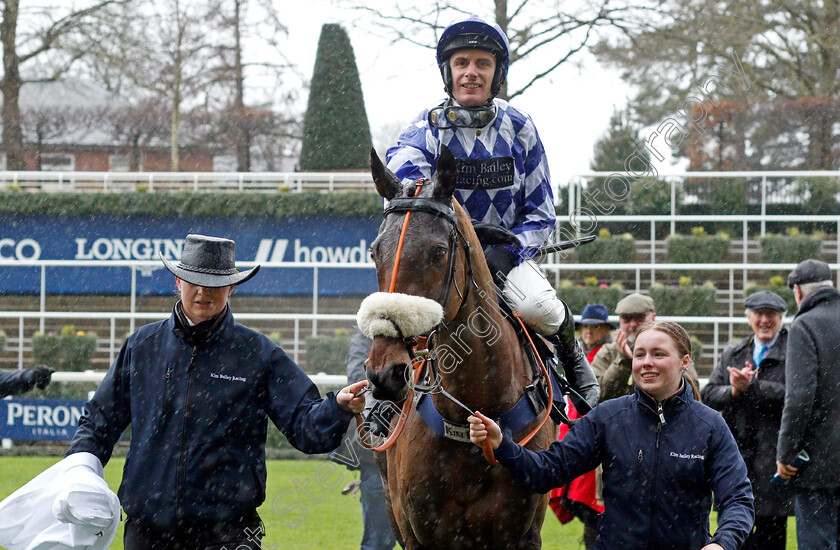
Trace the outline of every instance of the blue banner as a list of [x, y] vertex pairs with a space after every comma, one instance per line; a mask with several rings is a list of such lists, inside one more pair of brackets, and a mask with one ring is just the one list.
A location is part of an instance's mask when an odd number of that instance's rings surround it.
[[83, 413], [85, 400], [42, 399], [2, 399], [0, 403], [0, 438], [5, 438], [19, 440], [52, 440], [69, 441], [74, 437], [78, 424], [79, 419]]
[[[80, 217], [46, 216], [3, 216], [0, 220], [0, 260], [158, 260], [160, 253], [169, 260], [179, 260], [185, 236], [194, 233], [230, 238], [236, 241], [236, 257], [238, 261], [274, 262], [287, 261], [370, 264], [368, 249], [377, 234], [380, 219], [318, 216], [276, 218], [163, 218], [102, 216]], [[77, 268], [47, 267], [46, 272], [46, 289], [47, 293], [84, 294], [128, 294], [131, 290], [131, 267], [89, 267]], [[313, 288], [313, 268], [289, 268], [285, 269], [265, 269], [236, 291], [243, 294], [274, 295], [312, 294]], [[318, 290], [320, 294], [369, 294], [377, 289], [374, 269], [346, 268], [323, 268], [318, 270]], [[0, 272], [0, 293], [40, 293], [41, 268], [37, 267], [4, 267]], [[174, 294], [174, 278], [160, 263], [159, 267], [143, 268], [137, 275], [137, 294]]]

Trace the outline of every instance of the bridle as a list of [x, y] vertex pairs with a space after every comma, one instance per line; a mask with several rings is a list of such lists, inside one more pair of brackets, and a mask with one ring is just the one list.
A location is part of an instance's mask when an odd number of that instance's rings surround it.
[[[394, 293], [405, 237], [412, 212], [424, 212], [446, 219], [452, 226], [449, 238], [448, 258], [445, 279], [439, 302], [445, 314], [452, 287], [456, 288], [460, 301], [458, 308], [450, 323], [456, 318], [466, 303], [471, 285], [480, 290], [473, 276], [471, 257], [471, 248], [467, 239], [458, 225], [454, 207], [436, 200], [418, 197], [426, 180], [418, 180], [413, 197], [392, 198], [384, 212], [385, 216], [394, 213], [405, 213], [390, 282], [389, 293]], [[362, 444], [375, 451], [385, 451], [394, 444], [401, 434], [413, 403], [415, 394], [439, 393], [470, 414], [476, 413], [447, 391], [438, 381], [439, 376], [434, 353], [439, 329], [448, 325], [444, 316], [439, 324], [423, 335], [403, 337], [411, 363], [413, 375], [410, 379], [411, 384], [396, 426], [385, 442], [376, 447], [366, 445], [364, 433], [360, 432]], [[463, 292], [458, 286], [456, 278], [456, 261], [459, 245], [463, 247], [465, 254], [465, 279]], [[549, 396], [544, 418], [535, 429], [518, 443], [524, 445], [540, 431], [548, 419], [553, 396], [552, 386], [548, 383]], [[489, 441], [485, 439], [482, 449], [486, 460], [491, 464], [498, 464]], [[537, 353], [537, 358], [544, 377], [548, 381], [548, 373]], [[514, 316], [527, 335], [523, 321], [514, 312]], [[426, 384], [421, 384], [420, 380], [425, 371]], [[362, 426], [361, 416], [357, 415], [357, 423]]]
[[[439, 302], [445, 314], [453, 286], [456, 291], [460, 301], [458, 308], [450, 323], [456, 318], [467, 302], [471, 285], [479, 289], [473, 275], [471, 256], [471, 247], [466, 237], [458, 226], [454, 206], [436, 200], [418, 197], [427, 180], [422, 179], [417, 181], [413, 197], [392, 198], [384, 211], [384, 216], [395, 213], [405, 213], [397, 248], [388, 293], [395, 293], [404, 242], [412, 212], [424, 212], [444, 219], [451, 224], [446, 272]], [[439, 324], [423, 335], [403, 337], [411, 363], [413, 374], [409, 381], [411, 386], [403, 404], [400, 420], [385, 442], [371, 449], [375, 451], [385, 451], [393, 445], [401, 433], [413, 402], [415, 393], [442, 393], [464, 408], [462, 403], [450, 395], [437, 382], [439, 375], [434, 354], [439, 328], [448, 326], [445, 316]], [[465, 272], [463, 290], [459, 287], [456, 278], [458, 252], [459, 246], [463, 248], [465, 255]], [[420, 383], [425, 371], [426, 384]], [[362, 425], [361, 417], [357, 415], [360, 427]], [[365, 444], [365, 436], [361, 434], [362, 443]]]
[[[449, 236], [449, 249], [446, 273], [440, 298], [438, 302], [445, 311], [453, 285], [458, 294], [460, 301], [458, 312], [463, 308], [466, 303], [471, 285], [478, 288], [474, 280], [471, 259], [471, 248], [468, 241], [458, 226], [454, 208], [450, 205], [446, 205], [437, 200], [418, 197], [423, 184], [429, 180], [418, 180], [414, 197], [396, 198], [392, 199], [383, 215], [406, 212], [402, 227], [392, 274], [389, 293], [394, 292], [405, 238], [410, 218], [412, 212], [425, 212], [445, 219], [453, 226]], [[460, 243], [465, 251], [466, 273], [463, 293], [455, 280], [457, 252]], [[441, 323], [446, 326], [445, 318]]]

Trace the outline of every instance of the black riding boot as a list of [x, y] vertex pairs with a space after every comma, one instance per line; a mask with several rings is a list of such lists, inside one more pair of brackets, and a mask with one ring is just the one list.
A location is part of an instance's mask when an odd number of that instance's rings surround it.
[[[558, 360], [563, 367], [568, 384], [574, 392], [570, 393], [572, 401], [579, 413], [584, 414], [597, 405], [600, 394], [599, 385], [587, 359], [575, 337], [575, 323], [571, 311], [564, 302], [565, 312], [565, 318], [563, 324], [555, 334], [546, 337], [546, 339], [554, 345]], [[551, 376], [560, 376], [555, 370]]]

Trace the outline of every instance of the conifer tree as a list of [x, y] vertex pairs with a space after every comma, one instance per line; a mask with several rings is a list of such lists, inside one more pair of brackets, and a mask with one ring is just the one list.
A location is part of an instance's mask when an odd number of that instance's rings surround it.
[[304, 120], [303, 138], [300, 162], [301, 169], [307, 171], [351, 170], [367, 169], [369, 165], [369, 153], [372, 143], [369, 124], [364, 104], [359, 75], [352, 46], [345, 30], [339, 24], [325, 24], [322, 28], [313, 73], [307, 109]]

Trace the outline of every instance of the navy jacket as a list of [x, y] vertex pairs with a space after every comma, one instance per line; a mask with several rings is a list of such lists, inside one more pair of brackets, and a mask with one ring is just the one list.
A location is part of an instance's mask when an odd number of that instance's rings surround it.
[[[495, 454], [498, 460], [520, 481], [537, 493], [543, 493], [603, 464], [603, 491], [606, 510], [601, 519], [595, 549], [697, 550], [714, 541], [727, 550], [737, 550], [746, 538], [754, 522], [753, 497], [745, 466], [732, 435], [719, 413], [694, 400], [690, 386], [686, 385], [682, 392], [662, 403], [661, 422], [657, 403], [637, 388], [635, 394], [606, 401], [587, 414], [570, 431], [564, 440], [553, 443], [547, 451], [535, 452], [517, 446], [507, 434]], [[710, 538], [708, 521], [713, 491], [718, 512], [718, 530]]]
[[745, 392], [733, 397], [727, 367], [743, 368], [746, 362], [753, 366], [754, 336], [747, 337], [725, 348], [702, 393], [703, 402], [721, 413], [731, 430], [747, 466], [755, 498], [755, 510], [757, 516], [776, 516], [793, 515], [794, 510], [792, 489], [789, 484], [778, 486], [769, 482], [776, 472], [776, 448], [784, 401], [785, 385], [785, 358], [787, 343], [787, 330], [782, 328], [775, 343], [767, 352], [757, 369], [755, 379]]
[[15, 395], [26, 392], [35, 387], [35, 382], [32, 371], [28, 369], [8, 371], [0, 371], [0, 398], [10, 395]]
[[130, 336], [92, 399], [87, 404], [68, 454], [89, 451], [106, 464], [121, 433], [131, 424], [131, 446], [125, 464], [119, 496], [127, 516], [166, 528], [184, 522], [198, 521], [217, 522], [249, 517], [265, 499], [265, 446], [268, 418], [274, 423], [297, 449], [307, 453], [325, 453], [337, 448], [353, 414], [339, 408], [333, 394], [322, 400], [315, 385], [277, 345], [261, 334], [235, 322], [229, 308], [222, 322], [210, 338], [193, 348], [172, 331], [178, 332], [174, 313], [168, 320], [146, 325]]

